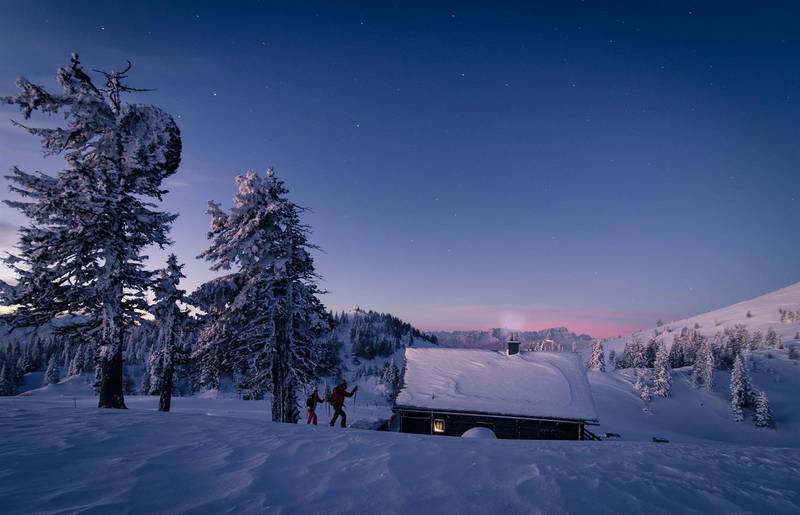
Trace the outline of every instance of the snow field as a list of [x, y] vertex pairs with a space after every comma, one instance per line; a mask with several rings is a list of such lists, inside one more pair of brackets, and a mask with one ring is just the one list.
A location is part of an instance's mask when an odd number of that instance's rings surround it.
[[140, 408], [134, 401], [126, 412], [72, 407], [69, 398], [1, 398], [0, 402], [0, 505], [5, 513], [76, 511], [129, 513], [158, 512], [183, 513], [253, 512], [296, 513], [412, 513], [618, 513], [733, 512], [796, 513], [800, 508], [798, 481], [800, 449], [694, 444], [658, 444], [635, 442], [547, 442], [462, 439], [278, 424], [267, 421], [229, 416], [205, 399], [207, 414], [178, 412], [166, 414]]

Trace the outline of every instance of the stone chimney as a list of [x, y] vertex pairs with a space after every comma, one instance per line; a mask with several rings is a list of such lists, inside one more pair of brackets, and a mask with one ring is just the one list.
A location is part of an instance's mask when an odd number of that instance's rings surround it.
[[514, 355], [519, 353], [520, 343], [515, 334], [512, 332], [509, 337], [507, 344], [507, 351], [508, 355]]

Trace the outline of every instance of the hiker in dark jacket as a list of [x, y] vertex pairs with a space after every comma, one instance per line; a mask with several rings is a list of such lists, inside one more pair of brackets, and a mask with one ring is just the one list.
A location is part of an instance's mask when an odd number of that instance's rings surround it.
[[351, 392], [347, 392], [347, 381], [343, 380], [340, 384], [336, 386], [331, 394], [330, 401], [334, 408], [334, 415], [330, 422], [330, 426], [333, 427], [338, 417], [341, 416], [341, 428], [347, 427], [346, 420], [346, 414], [343, 409], [345, 398], [354, 396], [358, 388], [356, 385]]
[[323, 402], [325, 399], [320, 398], [318, 393], [318, 389], [315, 387], [306, 402], [308, 415], [307, 420], [307, 424], [317, 425], [317, 416], [315, 410], [318, 402]]

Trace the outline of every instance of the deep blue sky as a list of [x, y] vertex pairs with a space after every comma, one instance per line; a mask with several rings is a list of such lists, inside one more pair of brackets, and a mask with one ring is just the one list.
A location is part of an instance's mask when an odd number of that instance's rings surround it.
[[[336, 7], [317, 4], [158, 2], [5, 2], [0, 20], [0, 94], [12, 93], [19, 74], [48, 85], [74, 49], [88, 68], [117, 69], [132, 60], [131, 85], [158, 89], [128, 100], [158, 104], [176, 116], [184, 138], [183, 165], [171, 183], [166, 207], [181, 214], [173, 229], [176, 253], [186, 262], [189, 288], [214, 276], [195, 256], [204, 248], [208, 219], [203, 212], [209, 198], [230, 204], [236, 174], [273, 165], [288, 184], [296, 201], [312, 208], [313, 239], [326, 251], [316, 257], [329, 308], [362, 307], [391, 312], [425, 329], [480, 328], [500, 325], [536, 328], [559, 324], [603, 336], [729, 304], [800, 280], [800, 169], [800, 7], [795, 3], [758, 5], [669, 2], [640, 5], [557, 2], [555, 6], [374, 2]], [[0, 167], [59, 169], [57, 158], [41, 164], [35, 140], [9, 127], [12, 110], [0, 109]], [[20, 216], [3, 206], [2, 244], [10, 244]], [[159, 266], [164, 254], [155, 252], [153, 266]]]

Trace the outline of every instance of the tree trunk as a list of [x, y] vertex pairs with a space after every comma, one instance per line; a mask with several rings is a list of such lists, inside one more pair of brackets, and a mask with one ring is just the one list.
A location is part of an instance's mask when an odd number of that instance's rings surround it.
[[173, 387], [174, 365], [175, 338], [172, 332], [172, 328], [170, 324], [166, 347], [164, 351], [162, 366], [161, 389], [159, 403], [159, 411], [165, 412], [169, 412], [171, 407], [171, 396]]
[[272, 417], [273, 421], [280, 422], [288, 422], [287, 418], [286, 401], [286, 386], [288, 377], [288, 369], [286, 357], [286, 342], [285, 319], [280, 312], [274, 319], [275, 334], [274, 353], [272, 361], [272, 392], [273, 396]]
[[171, 358], [164, 369], [164, 376], [162, 380], [162, 384], [159, 402], [159, 411], [165, 412], [169, 412], [171, 407], [171, 396], [173, 385], [174, 366]]
[[104, 357], [100, 362], [101, 379], [98, 408], [107, 408], [126, 409], [123, 393], [123, 363], [120, 341], [120, 344], [111, 347], [117, 349], [112, 355]]
[[[274, 319], [275, 335], [275, 352], [272, 362], [272, 390], [273, 396], [272, 417], [273, 421], [292, 423], [296, 423], [298, 418], [295, 403], [294, 386], [289, 368], [290, 339], [286, 306], [283, 301], [279, 300]], [[275, 299], [285, 299], [287, 295], [286, 281], [275, 286]]]
[[100, 357], [100, 370], [101, 376], [98, 408], [105, 408], [126, 409], [123, 393], [123, 357], [124, 337], [122, 327], [122, 291], [121, 286], [116, 285], [115, 290], [104, 303], [103, 339]]

